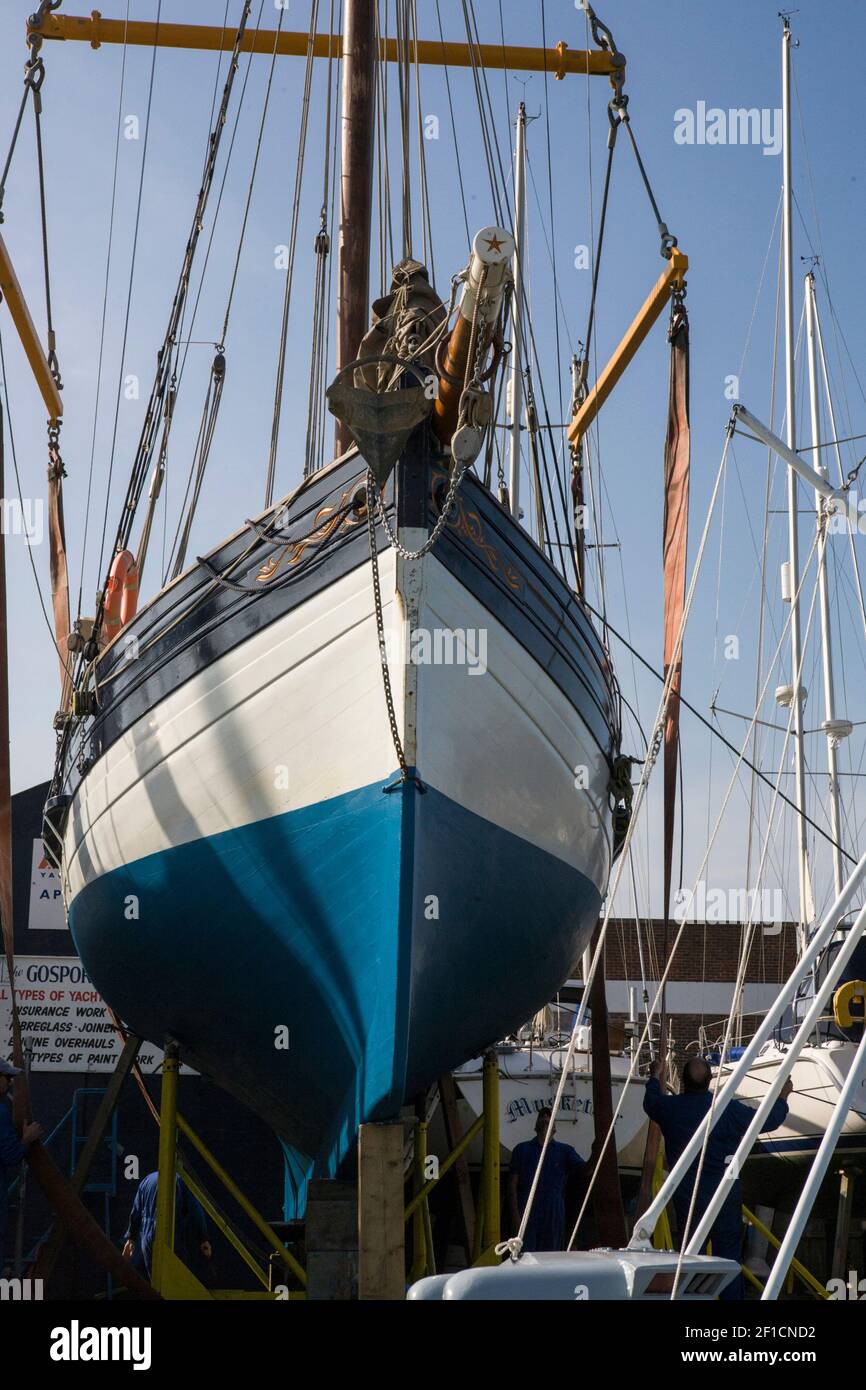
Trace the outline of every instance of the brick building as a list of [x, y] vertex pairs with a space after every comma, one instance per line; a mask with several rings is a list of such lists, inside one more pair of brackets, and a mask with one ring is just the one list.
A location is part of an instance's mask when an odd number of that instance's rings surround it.
[[[730, 1014], [743, 939], [744, 923], [738, 922], [695, 921], [686, 923], [667, 981], [666, 1002], [669, 1026], [679, 1060], [688, 1048], [692, 1053], [701, 1039], [711, 1046], [722, 1038]], [[668, 950], [672, 947], [681, 923], [669, 923], [666, 948], [664, 924], [659, 918], [640, 923], [640, 945], [635, 920], [612, 919], [608, 930], [605, 956], [606, 994], [612, 1024], [628, 1019], [629, 987], [636, 987], [639, 1018], [644, 1019], [643, 978], [652, 1004]], [[743, 992], [743, 1039], [750, 1038], [796, 961], [796, 928], [794, 923], [758, 923], [753, 926]]]

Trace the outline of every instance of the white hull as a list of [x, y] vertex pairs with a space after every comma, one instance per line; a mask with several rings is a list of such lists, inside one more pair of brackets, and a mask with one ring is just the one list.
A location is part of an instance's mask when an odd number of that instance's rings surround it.
[[[789, 1114], [785, 1124], [762, 1139], [762, 1146], [768, 1153], [756, 1155], [760, 1159], [772, 1157], [789, 1161], [809, 1162], [817, 1150], [836, 1105], [857, 1049], [853, 1043], [832, 1040], [822, 1045], [805, 1048], [796, 1062], [792, 1074], [794, 1089], [788, 1098]], [[760, 1100], [772, 1083], [784, 1056], [775, 1045], [768, 1045], [738, 1087], [737, 1093], [743, 1100]], [[839, 1147], [841, 1153], [866, 1154], [866, 1078], [860, 1084], [856, 1105], [846, 1117]]]
[[[539, 1111], [553, 1104], [561, 1076], [567, 1042], [559, 1046], [499, 1050], [500, 1142], [506, 1157], [517, 1144], [533, 1138]], [[584, 1051], [575, 1051], [556, 1123], [556, 1139], [572, 1145], [584, 1160], [588, 1161], [595, 1135], [592, 1096], [591, 1057]], [[634, 1077], [628, 1084], [625, 1101], [616, 1126], [617, 1161], [621, 1171], [641, 1172], [648, 1124], [643, 1108], [644, 1082]], [[455, 1078], [466, 1108], [465, 1118], [470, 1123], [483, 1111], [481, 1059], [476, 1059], [456, 1071]], [[630, 1066], [628, 1057], [613, 1055], [611, 1059], [611, 1087], [614, 1110], [620, 1101]], [[480, 1158], [480, 1146], [476, 1155], [470, 1146], [470, 1157]]]
[[[138, 859], [321, 802], [388, 778], [397, 766], [385, 705], [369, 568], [363, 565], [200, 671], [133, 724], [89, 771], [74, 798], [65, 836], [63, 870], [67, 907], [90, 881]], [[530, 655], [433, 556], [408, 567], [389, 550], [380, 559], [386, 631], [398, 727], [409, 764], [417, 767], [424, 781], [475, 814], [582, 872], [603, 894], [610, 860], [607, 764], [579, 715]], [[410, 629], [483, 632], [486, 669], [473, 672], [469, 664], [416, 664], [404, 658]], [[575, 788], [575, 767], [588, 769], [588, 786]]]

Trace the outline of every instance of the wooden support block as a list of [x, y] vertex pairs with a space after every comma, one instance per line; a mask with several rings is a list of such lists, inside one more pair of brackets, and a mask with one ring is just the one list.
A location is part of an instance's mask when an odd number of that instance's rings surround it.
[[404, 1238], [404, 1138], [402, 1121], [361, 1124], [359, 1135], [358, 1206], [359, 1284], [358, 1295], [361, 1300], [404, 1300], [406, 1288]]
[[855, 1188], [859, 1170], [855, 1168], [847, 1168], [839, 1171], [840, 1182], [836, 1229], [831, 1272], [833, 1278], [847, 1280], [849, 1267], [848, 1252], [851, 1227], [851, 1218]]
[[314, 1181], [309, 1186], [305, 1224], [305, 1242], [308, 1300], [325, 1301], [351, 1301], [358, 1296], [358, 1200], [355, 1183], [334, 1181]]
[[[474, 1238], [475, 1212], [468, 1161], [464, 1153], [454, 1165], [458, 1189], [460, 1207], [465, 1239], [466, 1263], [471, 1263]], [[455, 1148], [462, 1137], [458, 1114], [458, 1102], [456, 1085], [453, 1075], [449, 1073], [442, 1076], [439, 1081], [439, 1091], [449, 1152]]]

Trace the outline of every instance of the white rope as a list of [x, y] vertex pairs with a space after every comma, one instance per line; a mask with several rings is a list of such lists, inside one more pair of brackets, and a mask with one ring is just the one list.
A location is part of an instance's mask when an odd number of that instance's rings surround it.
[[[768, 846], [770, 831], [778, 804], [778, 796], [800, 688], [805, 654], [815, 610], [819, 587], [815, 584], [802, 646], [799, 667], [793, 678], [794, 696], [789, 713], [778, 774], [773, 794], [770, 819], [759, 871], [762, 872]], [[671, 1297], [675, 1300], [680, 1280], [683, 1261], [694, 1216], [700, 1182], [713, 1125], [713, 1118], [721, 1087], [720, 1083], [713, 1092], [707, 1125], [703, 1140], [684, 1230], [681, 1235], [680, 1246]], [[797, 606], [807, 573], [818, 545], [819, 535], [817, 531], [800, 584], [790, 606], [789, 622]], [[733, 1009], [727, 1020], [721, 1052], [719, 1079], [721, 1084], [721, 1064], [729, 1050], [734, 1020]], [[739, 963], [735, 991], [735, 999], [740, 995], [744, 981], [749, 954], [744, 954]], [[750, 911], [750, 926], [754, 905], [754, 899]]]
[[574, 1023], [541, 1152], [517, 1235], [497, 1247], [497, 1254], [509, 1254], [513, 1260], [519, 1256], [538, 1186], [576, 1045], [579, 1030], [583, 1023], [592, 986], [604, 946], [607, 929], [615, 896], [623, 873], [641, 805], [661, 747], [668, 706], [680, 657], [685, 629], [690, 614], [733, 431], [733, 420], [727, 427], [724, 446], [675, 643], [664, 684], [654, 726], [653, 734], [634, 799], [631, 819], [618, 860], [613, 886], [608, 892], [604, 916]]
[[[568, 1248], [571, 1249], [587, 1207], [603, 1155], [615, 1131], [615, 1126], [624, 1105], [628, 1086], [633, 1078], [641, 1050], [651, 1032], [651, 1022], [659, 1004], [687, 923], [684, 917], [672, 946], [653, 1000], [647, 1013], [647, 1021], [622, 1089], [621, 1094], [570, 1238]], [[781, 635], [753, 716], [745, 736], [706, 850], [694, 880], [693, 895], [702, 878], [713, 846], [719, 833], [758, 714], [786, 637], [787, 624]], [[800, 585], [801, 590], [816, 546], [813, 544]], [[781, 784], [782, 763], [774, 791], [774, 801], [778, 796]], [[767, 845], [773, 817], [772, 811], [768, 825]]]

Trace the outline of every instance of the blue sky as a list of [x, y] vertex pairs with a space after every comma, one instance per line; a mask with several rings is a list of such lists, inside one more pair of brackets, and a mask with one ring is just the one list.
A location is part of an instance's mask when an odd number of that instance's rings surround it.
[[[161, 49], [157, 55], [127, 346], [121, 365], [122, 334], [145, 131], [151, 52], [140, 48], [122, 49], [70, 43], [45, 45], [44, 125], [54, 312], [64, 384], [67, 530], [74, 609], [78, 599], [118, 116], [139, 119], [140, 139], [120, 141], [100, 411], [97, 420], [83, 612], [92, 611], [119, 375], [140, 377], [140, 399], [120, 401], [108, 528], [112, 535], [167, 317], [198, 186], [216, 76], [216, 55]], [[684, 144], [676, 142], [677, 111], [780, 106], [780, 25], [777, 0], [693, 0], [676, 8], [643, 0], [601, 0], [598, 9], [627, 58], [631, 119], [664, 217], [690, 257], [693, 461], [691, 555], [695, 552], [730, 410], [729, 378], [739, 377], [737, 397], [768, 418], [778, 242], [771, 242], [781, 183], [781, 159], [752, 144]], [[284, 273], [274, 268], [274, 248], [288, 239], [304, 60], [279, 58], [228, 336], [226, 394], [190, 551], [199, 553], [262, 506]], [[489, 79], [503, 155], [509, 149], [515, 104], [524, 95], [530, 115], [529, 261], [533, 318], [552, 418], [567, 397], [570, 349], [585, 333], [590, 273], [575, 268], [575, 247], [591, 243], [590, 207], [598, 211], [609, 93], [606, 81], [491, 73]], [[864, 46], [866, 18], [855, 0], [808, 1], [794, 14], [795, 132], [796, 315], [802, 306], [802, 256], [820, 250], [838, 320], [859, 371], [866, 309], [862, 264], [864, 115], [837, 58]], [[660, 661], [662, 459], [668, 354], [660, 324], [603, 413], [599, 433], [607, 541], [619, 539], [621, 550], [606, 550], [609, 616], [655, 662]], [[758, 579], [767, 458], [755, 445], [737, 443], [685, 651], [685, 693], [705, 714], [717, 688], [719, 705], [742, 712], [753, 709]], [[269, 66], [265, 56], [253, 60], [195, 329], [173, 437], [168, 492], [171, 535], [225, 306]], [[16, 790], [50, 775], [58, 672], [22, 537], [8, 537], [13, 783]], [[620, 139], [601, 279], [596, 347], [602, 363], [660, 271], [657, 234], [626, 143]], [[277, 491], [298, 480], [305, 426], [313, 253], [322, 190], [325, 66], [315, 76], [290, 330]], [[440, 117], [440, 139], [425, 142], [438, 289], [444, 295], [467, 253], [443, 74], [422, 69], [422, 111]], [[8, 181], [3, 232], [38, 323], [44, 323], [32, 124], [28, 118]], [[5, 311], [0, 309], [16, 443], [25, 498], [44, 495], [44, 412]], [[685, 717], [686, 878], [698, 865], [708, 822], [730, 769], [729, 756]], [[450, 72], [471, 232], [494, 220], [470, 74]], [[10, 0], [0, 13], [0, 146], [4, 155], [20, 95], [25, 19], [34, 4]], [[864, 640], [854, 621], [849, 579], [842, 582], [838, 610], [849, 719], [860, 718]], [[866, 407], [849, 367], [840, 370], [827, 296], [821, 302], [842, 434], [866, 432]], [[742, 885], [746, 811], [740, 796], [705, 877], [721, 884]], [[584, 17], [569, 0], [547, 0], [543, 10], [548, 45], [585, 46]], [[534, 0], [501, 0], [506, 42], [542, 45], [542, 8]], [[615, 647], [622, 687], [649, 728], [659, 690]], [[162, 20], [221, 23], [224, 1], [162, 0]], [[783, 519], [774, 517], [769, 546], [770, 632], [783, 621], [776, 577], [785, 542]], [[476, 0], [481, 39], [500, 41], [500, 5]], [[820, 669], [809, 656], [807, 728], [820, 723]], [[458, 0], [439, 0], [447, 38], [466, 38]], [[640, 851], [656, 899], [658, 836], [654, 828]], [[311, 14], [306, 0], [292, 0], [283, 25], [305, 32]], [[808, 754], [817, 774], [812, 810], [820, 820], [822, 741], [813, 739]], [[563, 306], [557, 362], [549, 244]], [[438, 37], [435, 4], [418, 5], [421, 37]], [[773, 881], [790, 888], [790, 844], [779, 847]], [[44, 594], [48, 592], [47, 544], [32, 550]], [[157, 0], [132, 0], [131, 18], [154, 18]], [[858, 732], [843, 751], [857, 771], [864, 747]], [[826, 854], [817, 855], [816, 896], [826, 898]], [[740, 660], [723, 659], [724, 637], [740, 637]], [[746, 725], [727, 717], [722, 728], [736, 742]], [[785, 479], [776, 469], [773, 506], [782, 506]], [[127, 0], [115, 0], [103, 13], [122, 19]], [[550, 228], [547, 135], [549, 125], [553, 212]], [[801, 389], [798, 414], [807, 430], [809, 409]], [[277, 10], [266, 0], [263, 23], [274, 26]], [[327, 27], [328, 0], [321, 0], [319, 30]], [[848, 562], [838, 542], [830, 567]], [[637, 733], [629, 727], [628, 751], [639, 752]], [[804, 555], [813, 529], [804, 517]], [[68, 0], [64, 12], [90, 12]]]

